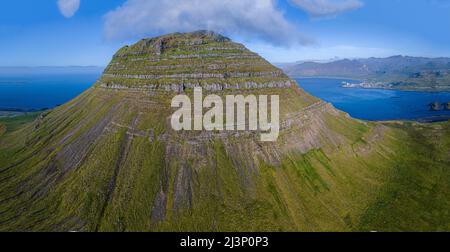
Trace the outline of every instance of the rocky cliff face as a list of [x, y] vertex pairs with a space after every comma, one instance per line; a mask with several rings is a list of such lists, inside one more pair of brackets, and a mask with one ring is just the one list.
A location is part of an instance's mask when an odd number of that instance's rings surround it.
[[[390, 126], [353, 120], [327, 103], [309, 95], [297, 87], [296, 83], [256, 54], [222, 36], [209, 32], [196, 32], [185, 34], [174, 34], [143, 40], [132, 46], [125, 47], [117, 52], [104, 74], [94, 86], [72, 101], [40, 116], [33, 124], [0, 139], [0, 230], [166, 231], [198, 231], [359, 230], [373, 227], [378, 220], [368, 211], [375, 208], [381, 192], [394, 167], [408, 166], [409, 162], [405, 157], [400, 160], [395, 156], [399, 149], [414, 150], [406, 132]], [[169, 102], [178, 93], [190, 94], [197, 85], [203, 87], [206, 92], [223, 96], [229, 94], [276, 94], [280, 96], [281, 132], [277, 142], [262, 143], [256, 131], [173, 131], [170, 125], [170, 117], [173, 112]], [[448, 164], [436, 162], [437, 169]]]
[[229, 39], [213, 33], [201, 31], [189, 34], [173, 34], [151, 39], [145, 39], [132, 46], [123, 47], [113, 58], [99, 82], [102, 87], [115, 89], [122, 88], [149, 90], [160, 90], [181, 92], [185, 89], [199, 86], [212, 91], [218, 91], [230, 89], [249, 88], [290, 87], [292, 83], [282, 71], [275, 68], [258, 55], [246, 49], [243, 45], [231, 42]]

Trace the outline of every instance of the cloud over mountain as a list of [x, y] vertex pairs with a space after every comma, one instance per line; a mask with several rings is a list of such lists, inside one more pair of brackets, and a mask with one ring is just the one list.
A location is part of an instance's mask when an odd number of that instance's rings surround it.
[[58, 0], [57, 4], [59, 9], [61, 13], [64, 17], [69, 18], [73, 16], [78, 10], [80, 6], [80, 0]]
[[358, 0], [289, 0], [293, 5], [302, 9], [312, 16], [316, 17], [333, 16], [338, 14], [344, 12], [357, 9], [363, 6], [362, 2]]
[[276, 6], [276, 0], [241, 0], [237, 1], [217, 0], [164, 0], [158, 1], [136, 0], [127, 0], [123, 5], [105, 15], [105, 34], [108, 39], [123, 39], [175, 32], [183, 32], [203, 29], [212, 30], [230, 36], [239, 37], [243, 39], [258, 39], [278, 45], [307, 44], [312, 42], [300, 33], [294, 25], [290, 23]]

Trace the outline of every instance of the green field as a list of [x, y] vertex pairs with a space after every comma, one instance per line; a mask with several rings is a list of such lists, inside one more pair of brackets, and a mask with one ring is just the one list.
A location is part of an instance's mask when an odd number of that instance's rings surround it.
[[25, 113], [21, 115], [8, 117], [0, 117], [0, 132], [4, 131], [5, 132], [12, 132], [16, 130], [25, 124], [26, 124], [33, 121], [38, 117], [41, 112], [31, 112], [29, 113]]

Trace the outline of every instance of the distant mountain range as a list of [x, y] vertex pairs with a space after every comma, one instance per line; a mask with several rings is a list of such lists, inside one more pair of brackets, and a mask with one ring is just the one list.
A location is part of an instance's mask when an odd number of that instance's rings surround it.
[[357, 79], [362, 81], [361, 85], [354, 85], [351, 87], [378, 88], [413, 90], [438, 91], [450, 91], [450, 58], [433, 58], [402, 56], [393, 56], [386, 58], [346, 59], [325, 63], [309, 62], [305, 62], [297, 64], [288, 64], [280, 65], [286, 73], [291, 77], [297, 78], [304, 77], [331, 77]]

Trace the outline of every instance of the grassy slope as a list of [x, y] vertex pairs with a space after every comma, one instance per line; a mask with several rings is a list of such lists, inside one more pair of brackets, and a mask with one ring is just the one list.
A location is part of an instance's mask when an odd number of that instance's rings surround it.
[[376, 199], [370, 206], [362, 217], [359, 228], [363, 230], [397, 231], [406, 230], [437, 231], [450, 231], [450, 189], [449, 185], [450, 177], [450, 124], [448, 123], [421, 125], [407, 123], [400, 125], [395, 123], [394, 127], [402, 130], [406, 135], [404, 142], [397, 149], [397, 157], [389, 174], [388, 180]]
[[[358, 149], [361, 138], [356, 140], [351, 148], [344, 147], [336, 151], [317, 149], [303, 155], [294, 153], [286, 156], [281, 167], [264, 166], [258, 179], [257, 198], [246, 198], [245, 194], [236, 182], [238, 178], [237, 174], [224, 172], [219, 175], [227, 186], [229, 199], [217, 203], [217, 197], [212, 197], [202, 204], [194, 204], [193, 212], [185, 213], [184, 218], [169, 222], [160, 230], [217, 230], [222, 231], [243, 230], [258, 231], [277, 230], [328, 231], [332, 230], [365, 231], [375, 230], [384, 231], [434, 231], [450, 229], [449, 209], [450, 199], [448, 184], [450, 180], [449, 162], [448, 158], [450, 129], [449, 124], [424, 126], [398, 125], [387, 134], [387, 139], [373, 147], [371, 154], [362, 154]], [[224, 170], [232, 166], [225, 155], [218, 159]], [[221, 216], [217, 222], [213, 221], [212, 212]], [[444, 127], [432, 133], [426, 130]], [[201, 202], [205, 198], [200, 196], [197, 201]], [[434, 134], [445, 136], [440, 138]], [[428, 141], [431, 136], [433, 142]]]
[[[0, 187], [2, 230], [74, 230], [107, 231], [178, 230], [259, 231], [282, 230], [286, 231], [355, 230], [449, 230], [449, 196], [448, 183], [450, 179], [448, 168], [449, 124], [414, 125], [410, 124], [389, 124], [382, 140], [370, 144], [368, 138], [376, 129], [376, 125], [363, 123], [340, 116], [328, 115], [326, 122], [328, 127], [346, 138], [351, 144], [337, 147], [330, 145], [305, 153], [286, 153], [280, 166], [275, 166], [260, 160], [259, 173], [248, 173], [250, 186], [242, 182], [243, 176], [234, 162], [236, 157], [229, 153], [228, 143], [217, 141], [210, 142], [205, 150], [207, 154], [204, 166], [197, 166], [197, 160], [191, 160], [192, 164], [186, 168], [195, 176], [190, 184], [192, 200], [183, 203], [192, 207], [174, 210], [177, 173], [181, 172], [174, 164], [167, 166], [165, 144], [159, 141], [149, 142], [144, 138], [136, 138], [132, 141], [126, 156], [122, 157], [120, 169], [117, 174], [116, 186], [112, 192], [108, 190], [126, 135], [126, 129], [121, 128], [101, 137], [90, 152], [90, 157], [76, 169], [59, 179], [59, 171], [52, 171], [47, 169], [55, 154], [39, 153], [32, 156], [14, 169], [2, 170], [10, 164], [17, 162], [43, 146], [50, 147], [55, 144], [46, 138], [47, 133], [57, 139], [67, 134], [66, 129], [73, 128], [81, 121], [84, 113], [97, 107], [96, 115], [85, 122], [84, 128], [88, 129], [108, 113], [115, 100], [105, 104], [101, 100], [89, 96], [78, 98], [87, 104], [83, 111], [70, 110], [70, 104], [57, 109], [36, 134], [41, 134], [37, 138], [23, 133], [33, 129], [33, 123], [8, 133], [0, 146], [0, 179], [5, 182]], [[152, 222], [152, 207], [161, 185], [161, 177], [164, 173], [168, 182], [166, 222]], [[155, 125], [156, 135], [164, 133], [164, 120], [161, 113], [146, 111], [137, 127], [144, 129], [148, 125]], [[115, 110], [124, 125], [129, 125], [138, 113], [131, 113], [133, 104]], [[30, 138], [38, 141], [31, 149], [23, 148]], [[52, 188], [47, 194], [33, 188]], [[75, 139], [85, 130], [81, 129], [71, 137]], [[56, 115], [62, 111], [67, 115], [61, 119]], [[246, 148], [240, 143], [236, 143], [236, 148]]]
[[6, 131], [6, 126], [5, 125], [0, 123], [0, 138]]

